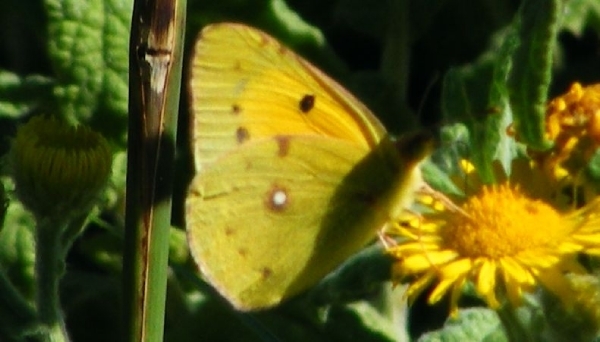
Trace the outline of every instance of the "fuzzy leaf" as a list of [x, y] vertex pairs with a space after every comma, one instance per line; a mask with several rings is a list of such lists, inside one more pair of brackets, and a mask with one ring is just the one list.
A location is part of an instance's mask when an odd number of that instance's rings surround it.
[[467, 155], [462, 157], [470, 160], [475, 166], [481, 178], [486, 182], [494, 181], [493, 161], [498, 160], [508, 173], [510, 169], [510, 163], [515, 154], [514, 141], [506, 132], [513, 116], [508, 101], [508, 90], [506, 82], [507, 76], [510, 70], [510, 56], [515, 47], [515, 41], [510, 31], [498, 37], [497, 43], [475, 63], [464, 67], [451, 69], [444, 78], [442, 98], [443, 111], [447, 119], [452, 122], [459, 120], [463, 122], [468, 132], [468, 146], [475, 147], [468, 150]]
[[391, 272], [392, 258], [384, 252], [381, 246], [376, 245], [368, 248], [353, 256], [322, 280], [310, 293], [316, 303], [320, 304], [329, 303], [342, 303], [357, 300], [372, 292], [378, 286], [383, 282], [390, 279]]
[[4, 225], [0, 231], [0, 265], [15, 287], [19, 289], [22, 295], [29, 300], [33, 300], [34, 290], [35, 245], [33, 232], [34, 222], [32, 215], [22, 207], [19, 202], [13, 201], [8, 207], [6, 214]]
[[455, 342], [469, 341], [503, 342], [507, 340], [498, 317], [494, 311], [487, 309], [466, 309], [459, 311], [458, 318], [448, 320], [442, 329], [437, 331], [425, 334], [418, 339], [419, 342], [434, 342], [442, 341], [446, 342], [457, 341]]
[[544, 139], [544, 123], [546, 102], [551, 79], [551, 72], [553, 52], [557, 36], [558, 24], [562, 7], [562, 0], [524, 0], [521, 6], [515, 26], [519, 43], [512, 57], [512, 69], [509, 76], [510, 104], [513, 112], [515, 129], [521, 140], [532, 148], [541, 149], [547, 148], [548, 144]]
[[56, 75], [57, 85], [54, 91], [57, 98], [60, 114], [69, 121], [76, 123], [89, 120], [93, 114], [99, 111], [103, 114], [94, 117], [105, 129], [114, 125], [117, 119], [120, 132], [111, 132], [121, 138], [125, 135], [125, 120], [127, 111], [128, 87], [128, 66], [129, 34], [132, 0], [108, 0], [90, 1], [68, 0], [46, 0], [45, 5], [48, 21], [48, 51]]
[[380, 312], [373, 306], [366, 302], [358, 302], [345, 306], [335, 306], [330, 309], [327, 315], [327, 323], [325, 331], [332, 341], [354, 341], [377, 342], [391, 342], [400, 340], [393, 332], [400, 330], [396, 327], [392, 326], [391, 322]]
[[596, 32], [600, 31], [600, 2], [596, 0], [571, 0], [566, 2], [564, 11], [565, 15], [562, 21], [562, 26], [576, 35], [582, 35], [587, 26], [591, 26]]

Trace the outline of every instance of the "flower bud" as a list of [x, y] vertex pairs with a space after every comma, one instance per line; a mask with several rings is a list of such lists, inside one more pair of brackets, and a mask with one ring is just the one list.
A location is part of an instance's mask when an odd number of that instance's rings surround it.
[[38, 217], [70, 218], [90, 210], [109, 177], [111, 169], [112, 155], [107, 141], [99, 134], [84, 126], [72, 127], [54, 118], [38, 115], [19, 128], [12, 145], [11, 155], [12, 169], [16, 193], [21, 202]]

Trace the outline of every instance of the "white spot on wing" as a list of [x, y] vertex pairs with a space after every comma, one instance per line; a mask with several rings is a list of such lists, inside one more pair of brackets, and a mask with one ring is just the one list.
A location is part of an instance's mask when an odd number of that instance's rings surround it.
[[272, 204], [276, 207], [283, 207], [287, 202], [287, 194], [282, 190], [278, 190], [273, 193], [272, 198]]
[[266, 206], [272, 211], [279, 212], [285, 210], [289, 204], [290, 199], [287, 191], [285, 188], [275, 185], [267, 192], [266, 202]]

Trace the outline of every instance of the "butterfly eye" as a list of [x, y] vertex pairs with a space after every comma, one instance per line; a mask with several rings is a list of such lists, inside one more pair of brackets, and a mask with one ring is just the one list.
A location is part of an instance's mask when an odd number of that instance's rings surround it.
[[435, 143], [433, 134], [432, 133], [424, 131], [413, 133], [402, 136], [395, 142], [396, 148], [405, 161], [412, 162], [418, 162], [424, 159], [428, 155], [430, 154], [434, 147]]
[[299, 107], [302, 112], [306, 114], [307, 113], [314, 107], [315, 100], [315, 96], [313, 95], [309, 95], [307, 94], [301, 99], [299, 103]]

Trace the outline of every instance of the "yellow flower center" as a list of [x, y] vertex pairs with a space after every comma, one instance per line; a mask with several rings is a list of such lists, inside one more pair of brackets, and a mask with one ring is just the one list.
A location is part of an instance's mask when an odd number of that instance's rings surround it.
[[553, 208], [541, 201], [528, 198], [518, 189], [506, 184], [483, 188], [482, 193], [469, 199], [462, 207], [465, 215], [453, 215], [443, 230], [443, 240], [446, 245], [465, 257], [481, 257], [498, 258], [515, 255], [522, 251], [540, 248], [550, 248], [559, 244], [567, 232], [563, 221], [560, 214]]

